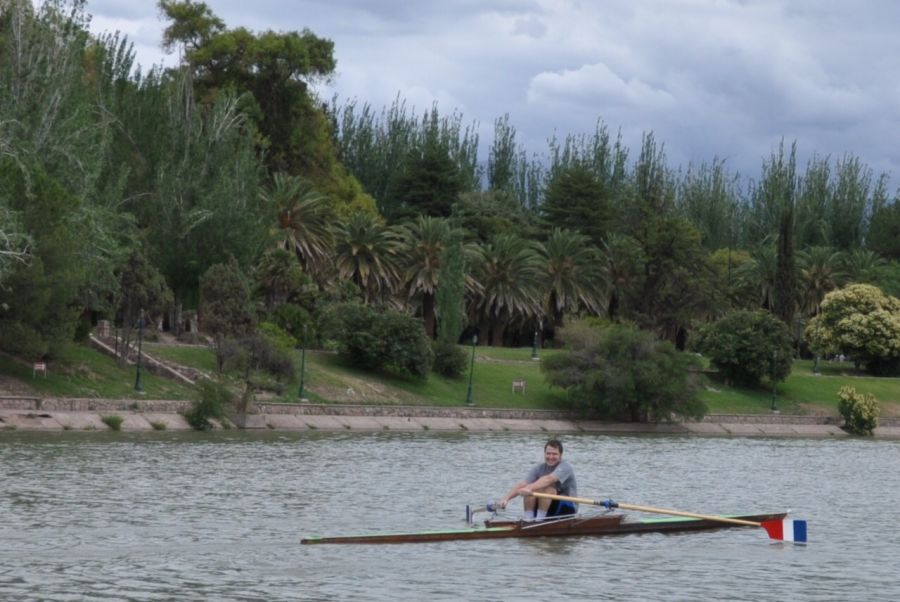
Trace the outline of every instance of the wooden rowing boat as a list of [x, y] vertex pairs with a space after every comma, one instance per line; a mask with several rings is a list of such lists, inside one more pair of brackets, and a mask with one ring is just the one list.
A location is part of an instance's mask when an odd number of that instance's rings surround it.
[[[742, 525], [714, 520], [681, 517], [628, 520], [621, 514], [603, 514], [584, 517], [578, 516], [534, 522], [499, 520], [486, 520], [483, 528], [411, 533], [356, 535], [325, 537], [312, 537], [301, 539], [301, 544], [389, 544], [533, 537], [604, 536], [640, 533], [672, 533], [747, 527]], [[732, 516], [727, 517], [756, 523], [784, 519], [786, 512], [778, 513]]]

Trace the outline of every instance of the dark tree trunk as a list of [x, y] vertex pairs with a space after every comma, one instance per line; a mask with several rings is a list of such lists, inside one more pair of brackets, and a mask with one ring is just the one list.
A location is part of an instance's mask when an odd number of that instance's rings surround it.
[[422, 302], [422, 311], [425, 330], [426, 334], [429, 339], [435, 339], [435, 327], [436, 323], [435, 314], [435, 298], [434, 294], [424, 292]]
[[483, 345], [489, 345], [490, 323], [484, 318], [479, 324], [478, 341]]
[[491, 346], [502, 346], [503, 342], [503, 334], [506, 326], [505, 321], [496, 317], [492, 324], [491, 331]]

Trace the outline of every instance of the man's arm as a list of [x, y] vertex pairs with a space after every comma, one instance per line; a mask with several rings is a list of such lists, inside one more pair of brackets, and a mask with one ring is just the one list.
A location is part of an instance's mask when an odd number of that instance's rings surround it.
[[501, 509], [505, 509], [508, 505], [509, 501], [520, 495], [527, 495], [535, 491], [550, 487], [560, 480], [553, 474], [548, 474], [530, 483], [523, 481], [518, 482], [498, 503]]
[[559, 482], [559, 478], [553, 473], [541, 477], [532, 483], [527, 484], [519, 489], [519, 494], [529, 494], [554, 485]]
[[501, 509], [506, 509], [508, 502], [518, 496], [521, 489], [529, 484], [524, 481], [518, 481], [509, 491], [498, 503]]

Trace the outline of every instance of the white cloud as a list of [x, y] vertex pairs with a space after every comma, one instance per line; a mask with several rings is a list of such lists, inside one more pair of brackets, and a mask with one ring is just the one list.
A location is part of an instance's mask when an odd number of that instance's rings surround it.
[[675, 106], [675, 98], [665, 90], [656, 88], [637, 78], [621, 76], [602, 63], [585, 65], [577, 69], [551, 73], [541, 73], [534, 78], [528, 92], [529, 101], [534, 103], [587, 105], [599, 108], [608, 107], [627, 107], [637, 110], [665, 110]]

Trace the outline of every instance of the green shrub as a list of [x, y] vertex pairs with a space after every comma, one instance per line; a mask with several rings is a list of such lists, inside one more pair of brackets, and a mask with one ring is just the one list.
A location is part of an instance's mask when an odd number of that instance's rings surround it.
[[254, 334], [235, 340], [227, 340], [223, 345], [224, 367], [228, 370], [238, 370], [242, 372], [245, 379], [249, 378], [252, 370], [260, 370], [281, 379], [288, 379], [292, 377], [295, 371], [292, 357], [288, 348], [283, 348], [267, 335], [260, 335]]
[[559, 330], [558, 338], [564, 341], [566, 350], [543, 360], [541, 367], [551, 385], [566, 389], [569, 398], [577, 408], [605, 417], [636, 422], [670, 421], [674, 416], [701, 418], [706, 412], [705, 404], [698, 398], [696, 376], [688, 369], [696, 364], [696, 358], [677, 351], [669, 342], [657, 340], [653, 334], [628, 325], [615, 325], [600, 329], [581, 320]]
[[151, 421], [150, 424], [154, 431], [162, 431], [166, 430], [167, 427], [165, 422], [159, 421]]
[[123, 422], [123, 417], [116, 415], [101, 416], [101, 421], [113, 430], [117, 431], [121, 430], [121, 426]]
[[[272, 322], [288, 333], [300, 342], [308, 345], [317, 339], [314, 330], [314, 325], [309, 314], [305, 309], [294, 304], [289, 303], [280, 306], [273, 311], [270, 315], [268, 321]], [[303, 341], [304, 335], [304, 327], [306, 330], [306, 342]]]
[[339, 310], [331, 314], [337, 318], [337, 324], [331, 326], [338, 343], [338, 352], [347, 363], [357, 368], [372, 371], [382, 369], [425, 378], [430, 370], [434, 360], [433, 352], [424, 331], [422, 321], [406, 314], [391, 310], [377, 310], [368, 306], [349, 303], [340, 305]]
[[232, 393], [223, 385], [207, 380], [202, 380], [197, 383], [198, 395], [192, 406], [184, 415], [189, 424], [196, 430], [209, 430], [214, 427], [210, 419], [224, 420], [226, 413], [226, 409], [232, 400]]
[[728, 382], [744, 386], [757, 386], [764, 376], [776, 382], [783, 380], [790, 374], [792, 357], [791, 336], [787, 326], [771, 314], [764, 311], [742, 311], [732, 311], [716, 322], [700, 329], [693, 346], [709, 358], [712, 364], [724, 375]]
[[263, 322], [258, 327], [259, 333], [266, 337], [271, 342], [284, 351], [288, 352], [297, 347], [299, 343], [298, 339], [278, 325], [271, 322]]
[[878, 402], [871, 393], [863, 394], [857, 393], [854, 387], [845, 386], [840, 389], [838, 409], [844, 420], [844, 429], [853, 434], [860, 435], [872, 435], [874, 430], [877, 426], [880, 410]]
[[451, 343], [443, 343], [438, 341], [433, 344], [434, 360], [433, 371], [443, 376], [451, 378], [457, 378], [465, 371], [467, 358], [465, 353], [458, 345]]

